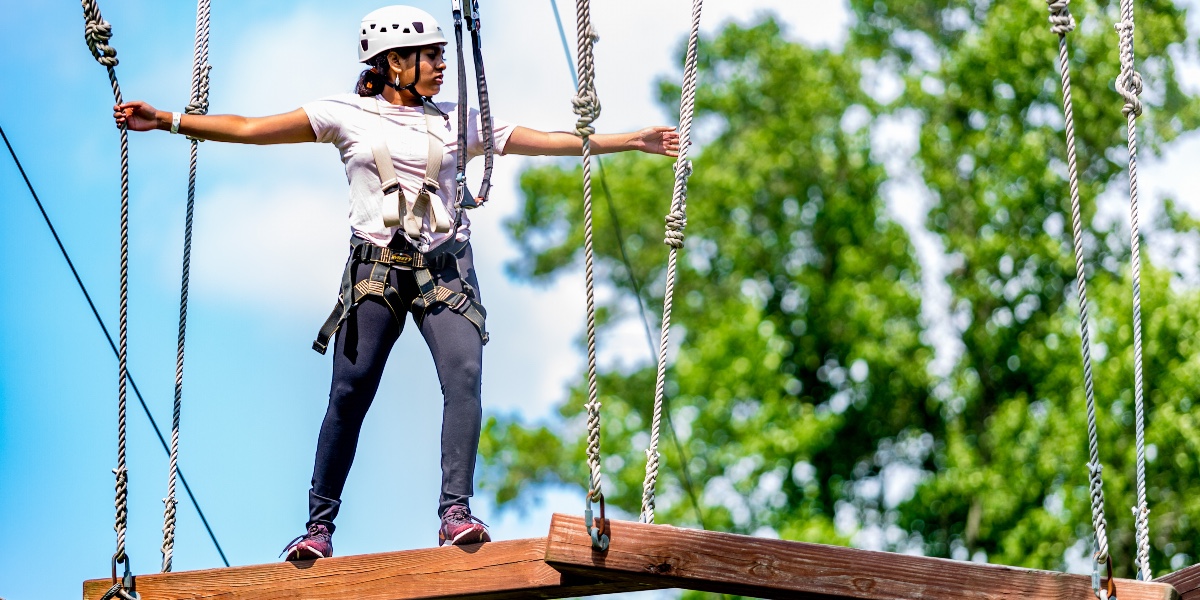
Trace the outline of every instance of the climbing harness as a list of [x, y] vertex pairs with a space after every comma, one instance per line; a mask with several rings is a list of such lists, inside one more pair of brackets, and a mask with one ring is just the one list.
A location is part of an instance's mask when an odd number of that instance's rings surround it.
[[1123, 112], [1127, 120], [1127, 137], [1130, 198], [1133, 343], [1134, 348], [1136, 464], [1137, 503], [1132, 509], [1135, 521], [1137, 579], [1148, 581], [1152, 579], [1149, 561], [1148, 509], [1147, 505], [1145, 475], [1144, 401], [1143, 386], [1141, 303], [1140, 292], [1141, 266], [1137, 174], [1137, 118], [1143, 112], [1139, 96], [1142, 90], [1142, 79], [1134, 67], [1134, 20], [1132, 0], [1120, 0], [1121, 20], [1115, 25], [1119, 38], [1120, 71], [1115, 87], [1125, 100]]
[[[585, 275], [587, 310], [588, 394], [588, 401], [586, 405], [588, 434], [586, 451], [590, 474], [587, 496], [589, 503], [602, 501], [600, 453], [600, 402], [598, 398], [595, 329], [595, 313], [593, 259], [591, 157], [590, 136], [596, 132], [591, 124], [599, 115], [601, 107], [595, 89], [593, 47], [598, 38], [591, 24], [590, 15], [590, 0], [577, 0], [578, 82], [577, 95], [573, 99], [573, 110], [579, 116], [575, 130], [582, 140], [582, 168], [583, 172]], [[604, 550], [597, 537], [593, 535], [593, 549]], [[589, 533], [594, 524], [587, 522]]]
[[685, 64], [680, 111], [680, 150], [674, 167], [675, 181], [671, 209], [666, 218], [666, 229], [664, 243], [670, 247], [663, 308], [650, 445], [646, 451], [647, 459], [642, 501], [641, 520], [646, 523], [654, 523], [655, 491], [659, 468], [659, 458], [658, 447], [665, 396], [666, 368], [678, 251], [684, 246], [684, 229], [686, 225], [687, 182], [692, 172], [691, 162], [687, 159], [697, 86], [697, 59], [700, 22], [703, 0], [693, 0], [692, 21]]
[[487, 201], [490, 189], [494, 158], [494, 132], [481, 47], [481, 26], [477, 0], [467, 0], [470, 9], [466, 14], [467, 27], [471, 34], [481, 126], [481, 135], [484, 152], [484, 172], [478, 196], [471, 194], [466, 183], [466, 172], [468, 137], [468, 107], [467, 82], [463, 41], [463, 12], [460, 0], [453, 0], [452, 5], [458, 62], [458, 146], [455, 199], [456, 215], [456, 227], [461, 224], [461, 209], [473, 209]]
[[[169, 455], [169, 470], [168, 493], [165, 499], [161, 572], [171, 572], [172, 566], [176, 519], [176, 482], [178, 474], [179, 433], [182, 399], [187, 313], [193, 226], [196, 189], [199, 138], [189, 137], [190, 147], [189, 179], [187, 195], [181, 282], [175, 387], [172, 418], [171, 445]], [[186, 114], [201, 115], [208, 113], [209, 73], [212, 67], [207, 62], [210, 18], [210, 0], [198, 0], [191, 94], [191, 99], [185, 110]]]
[[[457, 258], [468, 243], [457, 239], [458, 220], [452, 230], [449, 216], [439, 195], [438, 174], [442, 165], [443, 143], [435, 134], [435, 128], [444, 125], [438, 122], [438, 116], [448, 121], [449, 117], [427, 100], [423, 102], [429, 148], [426, 173], [422, 187], [410, 208], [399, 182], [385, 138], [383, 109], [378, 99], [374, 107], [363, 107], [364, 112], [374, 112], [379, 116], [380, 124], [372, 148], [384, 196], [384, 225], [399, 228], [410, 248], [403, 250], [381, 247], [356, 237], [351, 239], [351, 254], [344, 271], [339, 298], [313, 344], [314, 351], [325, 354], [332, 337], [362, 300], [368, 296], [381, 297], [399, 323], [405, 310], [399, 294], [388, 282], [389, 269], [411, 270], [421, 294], [412, 301], [411, 311], [419, 325], [428, 310], [440, 302], [464, 316], [476, 327], [484, 344], [489, 340], [485, 325], [486, 312], [473, 289], [459, 273], [465, 293], [456, 292], [434, 283], [430, 268], [441, 270], [451, 259], [458, 270]], [[438, 233], [456, 232], [452, 239], [431, 250], [429, 237], [422, 234], [421, 227], [425, 219], [429, 220], [431, 230]], [[356, 266], [363, 262], [373, 263], [369, 278], [355, 282]]]
[[451, 232], [451, 221], [445, 207], [436, 194], [440, 186], [438, 179], [443, 157], [443, 143], [434, 133], [438, 117], [448, 118], [431, 102], [423, 101], [428, 141], [428, 154], [426, 174], [422, 186], [410, 208], [395, 171], [384, 130], [385, 122], [381, 101], [377, 100], [374, 111], [379, 117], [379, 128], [372, 145], [372, 152], [381, 180], [381, 190], [384, 195], [383, 210], [383, 221], [385, 226], [392, 227], [402, 226], [405, 234], [413, 244], [424, 251], [428, 250], [429, 241], [423, 238], [421, 229], [424, 218], [428, 218], [432, 232], [443, 233]]
[[[313, 349], [321, 354], [325, 354], [332, 337], [359, 304], [369, 296], [381, 297], [397, 322], [402, 322], [404, 311], [410, 310], [420, 327], [428, 310], [440, 303], [466, 318], [475, 326], [484, 344], [490, 339], [485, 328], [486, 311], [478, 299], [478, 294], [459, 272], [464, 292], [457, 292], [435, 283], [430, 270], [441, 270], [452, 264], [458, 270], [458, 259], [468, 243], [464, 241], [452, 240], [436, 248], [431, 253], [422, 253], [414, 249], [402, 250], [378, 246], [355, 236], [351, 241], [351, 252], [343, 276], [339, 298], [313, 344]], [[399, 293], [387, 280], [391, 269], [411, 270], [420, 292], [409, 307], [404, 306]], [[369, 262], [372, 266], [368, 278], [355, 282], [357, 265]]]
[[1112, 591], [1100, 589], [1099, 567], [1106, 564], [1108, 571], [1109, 588], [1112, 588], [1111, 558], [1109, 554], [1102, 482], [1102, 468], [1099, 458], [1090, 346], [1090, 333], [1087, 306], [1086, 276], [1083, 253], [1082, 222], [1080, 202], [1068, 49], [1065, 36], [1075, 28], [1075, 21], [1069, 10], [1069, 0], [1047, 0], [1050, 12], [1051, 31], [1059, 36], [1059, 58], [1063, 95], [1065, 128], [1072, 214], [1072, 224], [1080, 315], [1081, 350], [1083, 362], [1088, 425], [1089, 461], [1089, 483], [1095, 546], [1093, 569], [1094, 592], [1102, 600], [1112, 600]]
[[[128, 129], [122, 125], [119, 129], [120, 135], [121, 191], [120, 226], [120, 280], [118, 372], [118, 466], [113, 470], [116, 480], [115, 507], [116, 511], [114, 528], [117, 534], [117, 544], [113, 559], [114, 590], [110, 590], [108, 597], [138, 598], [133, 589], [131, 576], [127, 577], [129, 585], [116, 580], [116, 564], [125, 564], [127, 572], [129, 559], [125, 552], [125, 542], [128, 513], [128, 473], [126, 465], [126, 382], [128, 377], [127, 358], [128, 324], [129, 189]], [[119, 63], [116, 50], [108, 44], [112, 34], [112, 25], [103, 19], [96, 0], [82, 0], [85, 23], [85, 40], [94, 58], [106, 68], [116, 104], [122, 104], [122, 96], [115, 69]]]

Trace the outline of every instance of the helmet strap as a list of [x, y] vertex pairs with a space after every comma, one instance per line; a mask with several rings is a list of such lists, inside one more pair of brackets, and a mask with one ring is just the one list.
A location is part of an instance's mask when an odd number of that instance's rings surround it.
[[421, 94], [416, 91], [416, 86], [420, 80], [420, 59], [418, 53], [416, 63], [414, 80], [409, 84], [401, 86], [399, 73], [397, 73], [393, 81], [387, 81], [386, 84], [398, 92], [402, 92], [407, 91], [418, 98], [424, 98]]

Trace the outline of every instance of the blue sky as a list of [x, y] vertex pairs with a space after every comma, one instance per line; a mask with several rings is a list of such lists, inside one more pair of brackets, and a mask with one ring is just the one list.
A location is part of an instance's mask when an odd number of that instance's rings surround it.
[[[329, 359], [310, 351], [311, 340], [334, 300], [347, 240], [345, 179], [336, 150], [326, 146], [251, 147], [206, 143], [201, 146], [186, 363], [181, 465], [230, 560], [235, 565], [274, 561], [285, 542], [302, 531], [316, 435], [328, 394]], [[75, 597], [83, 579], [105, 576], [114, 547], [112, 469], [115, 465], [117, 365], [12, 161], [5, 154], [0, 161], [0, 492], [6, 514], [7, 558], [0, 562], [0, 596], [10, 600]], [[104, 70], [87, 53], [78, 3], [5, 1], [0, 22], [0, 120], [109, 328], [116, 335], [118, 293], [118, 134], [111, 121], [112, 96]], [[430, 546], [435, 544], [440, 396], [432, 363], [419, 336], [406, 335], [396, 347], [362, 437], [335, 540], [339, 555]], [[379, 2], [263, 1], [213, 4], [211, 112], [256, 115], [288, 111], [311, 99], [350, 90], [360, 68], [354, 54], [356, 23]], [[515, 253], [500, 224], [519, 204], [514, 178], [524, 166], [549, 159], [498, 159], [491, 204], [475, 214], [475, 247], [493, 340], [485, 352], [484, 409], [544, 417], [583, 363], [576, 343], [584, 313], [581, 275], [538, 287], [509, 280], [502, 267]], [[131, 136], [130, 371], [162, 427], [170, 426], [188, 147], [185, 139], [156, 132]], [[688, 27], [690, 0], [605, 0], [592, 8], [599, 34], [597, 86], [605, 109], [596, 127], [609, 133], [667, 121], [655, 103], [654, 77], [679, 73], [673, 55]], [[570, 130], [572, 84], [548, 0], [505, 0], [503, 14], [484, 1], [485, 49], [494, 112], [503, 119], [545, 130]], [[184, 3], [101, 0], [101, 10], [113, 26], [124, 98], [145, 99], [161, 109], [182, 110], [189, 97], [195, 8]], [[127, 550], [138, 573], [158, 571], [167, 459], [129, 390], [130, 519]], [[844, 37], [846, 15], [841, 3], [756, 0], [707, 3], [706, 31], [731, 18], [743, 21], [764, 8], [776, 10], [799, 38], [832, 45]], [[497, 515], [481, 500], [474, 505], [499, 539], [544, 535], [551, 510], [578, 511], [579, 492], [548, 493], [528, 515]], [[181, 490], [175, 570], [218, 567], [221, 561]], [[602, 340], [607, 361], [641, 362], [649, 358], [639, 327], [630, 325]], [[414, 1], [450, 26], [449, 2]], [[574, 2], [558, 0], [569, 33], [574, 29]], [[455, 98], [452, 82], [440, 98]]]

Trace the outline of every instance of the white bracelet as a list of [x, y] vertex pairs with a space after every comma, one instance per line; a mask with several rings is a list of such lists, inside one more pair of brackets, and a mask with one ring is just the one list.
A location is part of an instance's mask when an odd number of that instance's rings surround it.
[[178, 134], [181, 120], [181, 113], [176, 112], [172, 112], [172, 120], [170, 129], [170, 133], [174, 134]]

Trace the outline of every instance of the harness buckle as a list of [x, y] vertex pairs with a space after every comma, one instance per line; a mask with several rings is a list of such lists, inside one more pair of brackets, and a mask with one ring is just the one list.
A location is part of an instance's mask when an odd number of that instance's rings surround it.
[[381, 191], [385, 196], [394, 193], [400, 188], [400, 184], [398, 178], [394, 178], [381, 182]]

